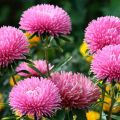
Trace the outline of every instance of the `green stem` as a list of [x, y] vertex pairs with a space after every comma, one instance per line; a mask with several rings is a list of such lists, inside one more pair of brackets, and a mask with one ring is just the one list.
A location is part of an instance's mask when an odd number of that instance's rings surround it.
[[70, 120], [69, 113], [69, 109], [67, 112], [68, 120]]
[[108, 114], [107, 120], [112, 120], [111, 116], [112, 114], [112, 110], [115, 102], [114, 95], [115, 97], [114, 92], [114, 85], [116, 84], [112, 83], [112, 88], [111, 95], [112, 93], [111, 100], [111, 104]]
[[[14, 85], [17, 85], [17, 83], [13, 74], [12, 77]], [[11, 69], [14, 74], [14, 70], [12, 65], [11, 64]]]
[[[39, 34], [39, 38], [40, 37], [42, 41], [44, 41], [43, 47], [44, 47], [45, 54], [45, 58], [47, 67], [47, 73], [50, 78], [50, 73], [48, 60], [48, 36], [44, 37], [46, 38], [42, 37], [41, 35], [41, 38]], [[44, 40], [45, 39], [45, 42]]]
[[45, 52], [45, 58], [47, 66], [48, 77], [49, 76], [50, 78], [50, 73], [48, 60], [48, 52], [46, 47]]
[[102, 115], [104, 102], [105, 94], [106, 85], [103, 81], [102, 86], [103, 84], [102, 93], [102, 99], [103, 101], [102, 102], [100, 114], [100, 120], [102, 120]]

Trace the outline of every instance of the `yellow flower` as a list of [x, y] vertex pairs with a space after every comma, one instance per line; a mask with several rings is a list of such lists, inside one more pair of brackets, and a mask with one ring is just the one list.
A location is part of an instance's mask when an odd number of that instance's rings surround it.
[[[35, 35], [36, 36], [33, 36], [30, 40], [29, 38], [30, 48], [37, 46], [37, 45], [40, 41], [40, 38], [39, 37]], [[31, 34], [27, 32], [26, 31], [25, 36], [27, 36], [28, 38], [33, 34]]]
[[[14, 86], [13, 78], [11, 77], [9, 81], [10, 86]], [[17, 82], [20, 78], [20, 76], [19, 75], [15, 75], [14, 77]]]
[[86, 114], [87, 120], [99, 120], [100, 116], [100, 114], [98, 112], [94, 111], [88, 111]]
[[[105, 103], [103, 105], [103, 110], [107, 112], [109, 111], [111, 104], [111, 98], [109, 96], [105, 96], [104, 101]], [[112, 113], [116, 113], [120, 112], [120, 106], [118, 105], [119, 106], [114, 106], [112, 110]], [[106, 91], [109, 92], [110, 91], [111, 85], [110, 83], [108, 86], [107, 84]], [[120, 102], [120, 97], [118, 98], [116, 98], [116, 102]], [[120, 84], [116, 84], [117, 87], [120, 91]]]
[[91, 62], [92, 60], [92, 56], [90, 56], [87, 52], [88, 48], [87, 43], [83, 42], [81, 45], [79, 50], [83, 57], [85, 57], [85, 59], [87, 62]]
[[[17, 117], [22, 117], [22, 114], [18, 111], [16, 111], [15, 114]], [[34, 120], [34, 119], [33, 115], [27, 115], [27, 116], [30, 120]], [[46, 120], [43, 116], [42, 119], [42, 120]]]
[[4, 107], [3, 96], [0, 92], [0, 112]]
[[[22, 113], [18, 111], [16, 111], [15, 114], [16, 117], [22, 117]], [[27, 116], [30, 120], [34, 120], [34, 117], [30, 115], [27, 115]]]

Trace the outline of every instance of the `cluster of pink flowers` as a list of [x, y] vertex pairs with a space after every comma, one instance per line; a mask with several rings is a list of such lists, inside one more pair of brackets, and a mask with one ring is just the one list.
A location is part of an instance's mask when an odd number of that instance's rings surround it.
[[[43, 78], [25, 62], [23, 62], [16, 68], [16, 72], [20, 75], [26, 77], [30, 77], [25, 79], [18, 82], [12, 89], [9, 96], [9, 103], [13, 111], [21, 113], [22, 115], [26, 115], [26, 114], [39, 117], [46, 116], [50, 116], [59, 109], [63, 107], [66, 108], [76, 108], [80, 109], [82, 108], [86, 108], [95, 102], [96, 102], [100, 95], [99, 88], [88, 78], [82, 74], [78, 73], [66, 72], [59, 72], [51, 73], [51, 76], [47, 78]], [[110, 82], [113, 79], [120, 79], [119, 71], [120, 69], [120, 62], [119, 58], [120, 50], [120, 35], [120, 19], [116, 17], [106, 16], [108, 17], [101, 17], [96, 20], [92, 21], [86, 29], [85, 38], [86, 41], [89, 45], [90, 52], [92, 53], [96, 52], [97, 53], [94, 58], [91, 68], [98, 78], [103, 79], [107, 77]], [[44, 4], [40, 5], [34, 6], [23, 12], [20, 22], [20, 29], [27, 31], [31, 33], [37, 33], [42, 36], [44, 33], [48, 33], [48, 35], [56, 36], [69, 34], [71, 30], [71, 23], [69, 15], [61, 8], [57, 6]], [[22, 31], [13, 27], [4, 27], [6, 26], [0, 28], [0, 67], [6, 67], [14, 61], [14, 60], [25, 59], [25, 55], [29, 52], [27, 39], [22, 32]], [[44, 60], [33, 60], [34, 65], [42, 74], [46, 74], [49, 68], [50, 71], [53, 67], [50, 63], [47, 67], [47, 62]], [[28, 74], [22, 71], [28, 71]], [[104, 47], [107, 45], [112, 45], [110, 46]]]
[[112, 16], [104, 16], [106, 17], [101, 17], [96, 20], [91, 21], [85, 31], [85, 40], [88, 44], [90, 52], [91, 53], [94, 55], [93, 60], [91, 66], [91, 70], [95, 75], [98, 79], [106, 80], [109, 82], [116, 81], [120, 81], [120, 61], [120, 18]]
[[34, 115], [36, 113], [39, 117], [44, 116], [51, 116], [54, 112], [60, 108], [64, 107], [71, 108], [76, 108], [80, 109], [82, 108], [86, 108], [92, 104], [92, 103], [96, 102], [99, 97], [100, 94], [99, 89], [92, 81], [83, 75], [78, 73], [79, 74], [74, 74], [70, 72], [62, 72], [60, 73], [52, 73], [50, 78], [49, 79], [33, 77], [25, 79], [19, 82], [18, 83], [16, 86], [14, 86], [10, 93], [9, 100], [10, 105], [14, 111], [17, 111], [22, 114]]
[[93, 21], [89, 23], [88, 26], [85, 31], [85, 41], [87, 42], [91, 53], [95, 53], [96, 52], [100, 49], [101, 49], [106, 46], [109, 45], [115, 45], [120, 44], [120, 18], [112, 16], [107, 16], [103, 17], [97, 18], [97, 20], [91, 20]]

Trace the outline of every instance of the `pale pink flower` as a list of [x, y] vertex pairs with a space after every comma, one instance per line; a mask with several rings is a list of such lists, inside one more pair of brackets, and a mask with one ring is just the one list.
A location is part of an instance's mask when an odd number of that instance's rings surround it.
[[95, 74], [98, 79], [103, 80], [107, 79], [110, 83], [112, 80], [119, 81], [120, 81], [120, 45], [110, 45], [103, 48], [103, 49], [98, 51], [96, 55], [95, 55], [93, 60], [92, 62], [91, 69], [94, 74]]
[[9, 66], [7, 65], [11, 63], [15, 60], [17, 60], [25, 58], [24, 55], [28, 53], [29, 52], [28, 45], [29, 47], [29, 42], [28, 44], [27, 39], [22, 32], [22, 31], [19, 30], [19, 29], [9, 26], [8, 27], [4, 26], [0, 28], [0, 66], [4, 67]]
[[63, 72], [59, 73], [53, 73], [53, 74], [51, 78], [52, 80], [56, 85], [59, 89], [62, 101], [62, 105], [63, 107], [78, 108], [85, 108], [92, 104], [92, 103], [96, 102], [99, 97], [99, 88], [89, 79], [82, 74], [69, 72]]
[[101, 49], [107, 45], [113, 45], [120, 44], [120, 18], [112, 16], [107, 16], [103, 17], [96, 18], [98, 19], [96, 20], [91, 20], [93, 21], [89, 23], [88, 26], [85, 31], [85, 41], [87, 42], [91, 53], [93, 53], [100, 49]]
[[[16, 69], [16, 73], [17, 71], [19, 75], [22, 76], [26, 77], [35, 76], [40, 76], [39, 73], [38, 73], [34, 70], [28, 66], [28, 63], [25, 62], [21, 63]], [[32, 62], [34, 63], [34, 65], [42, 74], [46, 74], [48, 71], [47, 72], [47, 67], [46, 60], [36, 60]], [[50, 63], [49, 65], [49, 70], [51, 70], [53, 66], [52, 67]], [[25, 73], [26, 72], [21, 72], [24, 70], [29, 72], [29, 74]]]
[[19, 25], [20, 23], [20, 28], [27, 31], [31, 33], [35, 33], [38, 32], [39, 34], [48, 33], [51, 35], [58, 35], [62, 34], [65, 35], [70, 33], [71, 29], [71, 23], [69, 15], [61, 8], [57, 6], [46, 4], [42, 4], [40, 5], [34, 6], [25, 11], [24, 12], [22, 16]]
[[9, 96], [9, 103], [13, 110], [23, 114], [34, 115], [36, 113], [38, 117], [45, 116], [50, 116], [56, 111], [60, 108], [60, 103], [61, 101], [58, 88], [55, 86], [53, 82], [48, 79], [40, 78], [40, 79], [36, 77], [32, 77], [30, 78], [29, 78], [22, 80], [15, 85], [12, 89]]

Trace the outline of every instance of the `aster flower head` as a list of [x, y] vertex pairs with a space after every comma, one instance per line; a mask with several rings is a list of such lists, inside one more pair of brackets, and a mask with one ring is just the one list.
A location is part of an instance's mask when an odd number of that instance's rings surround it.
[[68, 12], [66, 12], [61, 8], [57, 6], [46, 4], [42, 4], [40, 5], [34, 6], [25, 11], [24, 12], [22, 16], [19, 25], [20, 23], [20, 28], [27, 31], [31, 33], [35, 33], [38, 32], [39, 34], [48, 33], [51, 35], [55, 36], [58, 35], [62, 34], [65, 35], [70, 33], [71, 29], [71, 23], [70, 18], [67, 13]]
[[41, 78], [40, 79], [36, 77], [32, 77], [20, 81], [17, 85], [13, 87], [10, 93], [9, 98], [9, 103], [13, 110], [13, 111], [17, 112], [16, 111], [23, 114], [32, 115], [37, 114], [38, 117], [47, 116], [51, 116], [54, 112], [60, 108], [60, 103], [61, 101], [58, 88], [55, 86], [53, 82], [47, 79]]
[[88, 43], [89, 47], [91, 53], [93, 53], [100, 49], [101, 49], [107, 45], [115, 45], [120, 44], [120, 18], [112, 16], [107, 16], [103, 17], [100, 17], [96, 19], [98, 20], [94, 20], [91, 22], [89, 24], [85, 31], [85, 41]]
[[[24, 62], [22, 63], [16, 68], [16, 73], [17, 71], [19, 75], [22, 76], [26, 77], [35, 76], [40, 76], [38, 73], [31, 68], [29, 67], [28, 63]], [[48, 71], [47, 72], [47, 67], [46, 60], [36, 60], [32, 62], [34, 63], [34, 65], [42, 74], [46, 74]], [[25, 70], [29, 72], [29, 74], [22, 72], [22, 70]], [[50, 64], [49, 65], [49, 70], [51, 70], [53, 66]]]
[[27, 41], [27, 39], [22, 32], [23, 31], [21, 31], [18, 29], [13, 27], [7, 26], [9, 27], [4, 26], [0, 28], [0, 66], [5, 67], [9, 64], [13, 62], [15, 60], [17, 60], [25, 58], [24, 55], [25, 53], [26, 55], [29, 51], [28, 47], [29, 45]]
[[52, 80], [56, 85], [59, 89], [61, 96], [62, 101], [62, 105], [63, 107], [76, 108], [85, 108], [87, 107], [96, 101], [99, 97], [99, 88], [91, 82], [88, 78], [81, 74], [77, 73], [78, 74], [74, 73], [74, 74], [71, 72], [62, 72], [60, 73], [53, 73], [51, 80], [52, 78]]
[[119, 81], [120, 81], [120, 45], [110, 45], [103, 48], [103, 49], [98, 51], [96, 55], [95, 55], [91, 65], [91, 71], [95, 74], [98, 79], [103, 79], [101, 80], [107, 79], [110, 83], [112, 80]]

